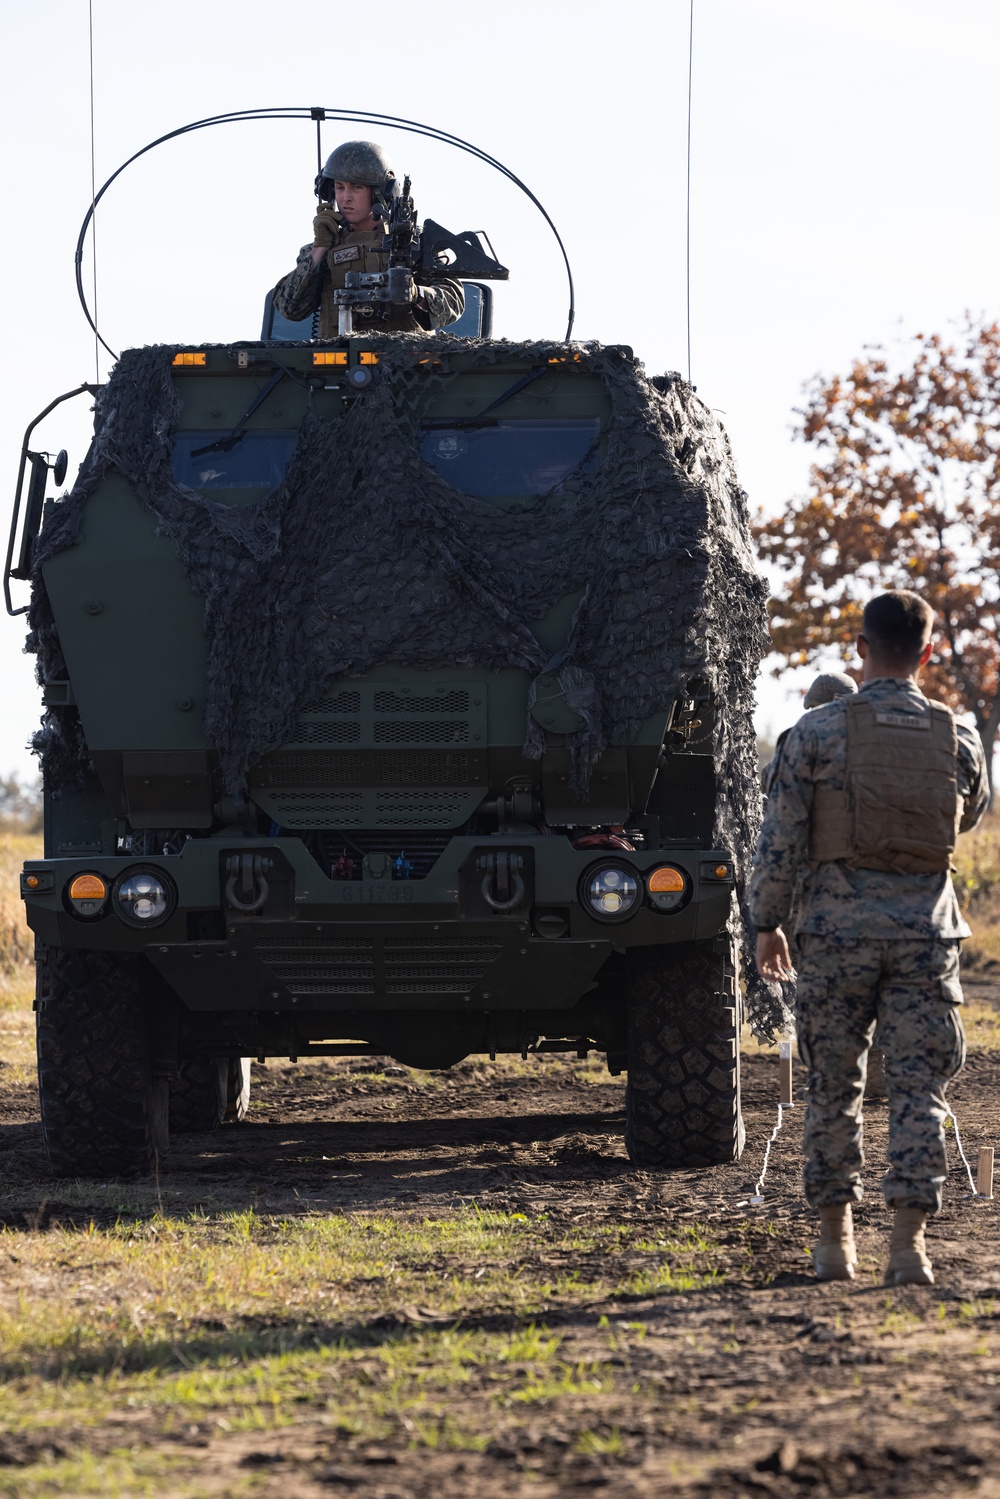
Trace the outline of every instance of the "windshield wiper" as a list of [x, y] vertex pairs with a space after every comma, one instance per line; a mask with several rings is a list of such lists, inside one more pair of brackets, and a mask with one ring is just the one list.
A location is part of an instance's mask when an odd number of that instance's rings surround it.
[[533, 369], [519, 379], [478, 414], [472, 417], [435, 421], [421, 423], [421, 427], [425, 430], [474, 426], [482, 422], [483, 418], [549, 371], [547, 365]]
[[246, 435], [244, 429], [246, 424], [288, 372], [284, 367], [280, 367], [261, 390], [234, 428], [222, 437], [211, 443], [191, 452], [190, 456], [194, 458], [214, 452], [229, 452]]

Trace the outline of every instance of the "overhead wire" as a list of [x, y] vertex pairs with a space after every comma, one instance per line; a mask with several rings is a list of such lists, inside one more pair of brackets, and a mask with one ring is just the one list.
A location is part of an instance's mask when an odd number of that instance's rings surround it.
[[687, 104], [686, 154], [686, 319], [688, 384], [692, 379], [691, 322], [691, 152], [693, 73], [693, 38], [694, 0], [690, 0], [689, 20], [688, 75]]
[[[91, 191], [92, 203], [96, 196], [95, 96], [94, 69], [93, 0], [88, 0], [89, 85]], [[92, 239], [94, 319], [92, 323], [95, 335], [95, 384], [100, 384], [100, 340], [96, 325], [98, 310], [97, 241], [97, 229], [95, 217]]]
[[[75, 270], [78, 295], [85, 315], [98, 340], [113, 359], [119, 357], [99, 332], [96, 320], [96, 306], [92, 316], [83, 285], [82, 265], [85, 242], [98, 205], [110, 187], [129, 166], [145, 154], [168, 141], [198, 130], [221, 124], [260, 120], [301, 119], [317, 120], [317, 107], [293, 107], [271, 107], [229, 112], [204, 118], [163, 134], [134, 153], [113, 172], [100, 189], [93, 192], [92, 201], [79, 232], [75, 255]], [[575, 287], [567, 250], [553, 220], [539, 199], [516, 174], [488, 152], [449, 132], [400, 117], [373, 112], [323, 108], [323, 117], [328, 120], [381, 125], [438, 141], [464, 151], [498, 171], [522, 191], [540, 212], [556, 240], [567, 275], [569, 302], [565, 340], [570, 341], [575, 316]]]

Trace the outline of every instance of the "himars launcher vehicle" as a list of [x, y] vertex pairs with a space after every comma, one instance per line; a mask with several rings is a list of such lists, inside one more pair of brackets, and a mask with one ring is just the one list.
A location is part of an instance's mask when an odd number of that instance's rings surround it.
[[417, 267], [467, 280], [468, 327], [423, 335], [357, 334], [346, 296], [343, 334], [320, 343], [267, 308], [262, 338], [229, 346], [189, 345], [128, 350], [96, 397], [95, 440], [69, 495], [44, 500], [49, 458], [25, 444], [7, 573], [33, 583], [29, 620], [47, 707], [39, 742], [45, 789], [45, 857], [25, 864], [21, 889], [38, 946], [38, 1059], [42, 1122], [51, 1165], [58, 1174], [107, 1175], [146, 1171], [173, 1132], [207, 1130], [246, 1113], [252, 1058], [379, 1053], [418, 1067], [445, 1068], [470, 1053], [605, 1052], [611, 1072], [626, 1071], [626, 1147], [638, 1167], [712, 1165], [739, 1155], [739, 887], [757, 815], [751, 686], [764, 645], [763, 590], [748, 543], [745, 503], [720, 426], [679, 375], [648, 379], [629, 348], [567, 342], [510, 343], [489, 338], [489, 277], [504, 273], [475, 237], [400, 230], [404, 193], [395, 220], [395, 262], [380, 283], [357, 288], [377, 310]]

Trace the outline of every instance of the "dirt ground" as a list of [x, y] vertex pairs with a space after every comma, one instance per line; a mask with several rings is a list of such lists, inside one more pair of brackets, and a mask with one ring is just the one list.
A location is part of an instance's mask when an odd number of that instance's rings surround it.
[[[166, 1453], [171, 1466], [128, 1494], [256, 1494], [301, 1499], [341, 1492], [390, 1499], [606, 1494], [724, 1499], [740, 1496], [924, 1496], [968, 1494], [1000, 1499], [1000, 1244], [997, 1203], [973, 1200], [952, 1139], [945, 1207], [929, 1232], [938, 1284], [889, 1292], [881, 1284], [888, 1219], [878, 1186], [886, 1143], [886, 1103], [866, 1106], [867, 1194], [858, 1214], [860, 1274], [853, 1286], [817, 1286], [806, 1253], [814, 1228], [799, 1189], [801, 1108], [790, 1113], [772, 1148], [761, 1208], [748, 1205], [777, 1113], [777, 1058], [753, 1051], [744, 1058], [745, 1155], [732, 1167], [659, 1176], [632, 1170], [622, 1146], [623, 1086], [590, 1064], [562, 1061], [497, 1068], [475, 1059], [420, 1086], [404, 1068], [375, 1072], [370, 1061], [254, 1067], [254, 1103], [244, 1125], [177, 1142], [159, 1182], [143, 1189], [149, 1214], [221, 1213], [247, 1209], [281, 1217], [374, 1213], [407, 1219], [482, 1211], [522, 1215], [533, 1227], [509, 1272], [527, 1277], [568, 1258], [566, 1231], [617, 1226], [616, 1273], [656, 1262], [656, 1247], [696, 1227], [715, 1278], [669, 1292], [547, 1297], [529, 1317], [487, 1306], [441, 1315], [432, 1273], [420, 1304], [389, 1304], [348, 1326], [334, 1315], [312, 1322], [318, 1340], [375, 1350], [387, 1339], [440, 1328], [490, 1334], [543, 1326], [560, 1339], [561, 1386], [535, 1399], [497, 1400], [499, 1369], [477, 1364], [447, 1394], [448, 1411], [463, 1428], [482, 1432], [479, 1444], [417, 1442], [405, 1415], [371, 1438], [362, 1427], [340, 1428], [304, 1393], [289, 1422], [253, 1433], [203, 1419], [167, 1433], [124, 1404], [87, 1435], [51, 1420], [43, 1431], [10, 1421], [0, 1439], [0, 1495], [70, 1492], [43, 1464], [81, 1447]], [[19, 1241], [68, 1225], [81, 1234], [112, 1221], [117, 1210], [105, 1186], [64, 1188], [46, 1178], [35, 1100], [23, 1081], [0, 1096], [0, 1202], [7, 1233], [0, 1238], [0, 1276], [16, 1273]], [[970, 1159], [981, 1143], [1000, 1143], [1000, 1051], [974, 1053], [950, 1094]], [[976, 994], [1000, 1005], [1000, 989], [980, 983]]]

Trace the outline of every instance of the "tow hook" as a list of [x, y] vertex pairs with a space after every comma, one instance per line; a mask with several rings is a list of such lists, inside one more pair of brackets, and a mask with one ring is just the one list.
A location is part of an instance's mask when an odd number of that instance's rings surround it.
[[266, 874], [273, 868], [273, 861], [270, 856], [258, 853], [231, 854], [227, 859], [226, 869], [228, 877], [225, 888], [226, 902], [235, 910], [248, 915], [261, 910], [268, 899], [269, 889]]
[[477, 870], [483, 874], [481, 889], [483, 898], [491, 909], [498, 912], [504, 912], [512, 910], [522, 903], [525, 893], [525, 883], [521, 871], [523, 863], [521, 854], [505, 852], [491, 852], [481, 856], [477, 861]]

